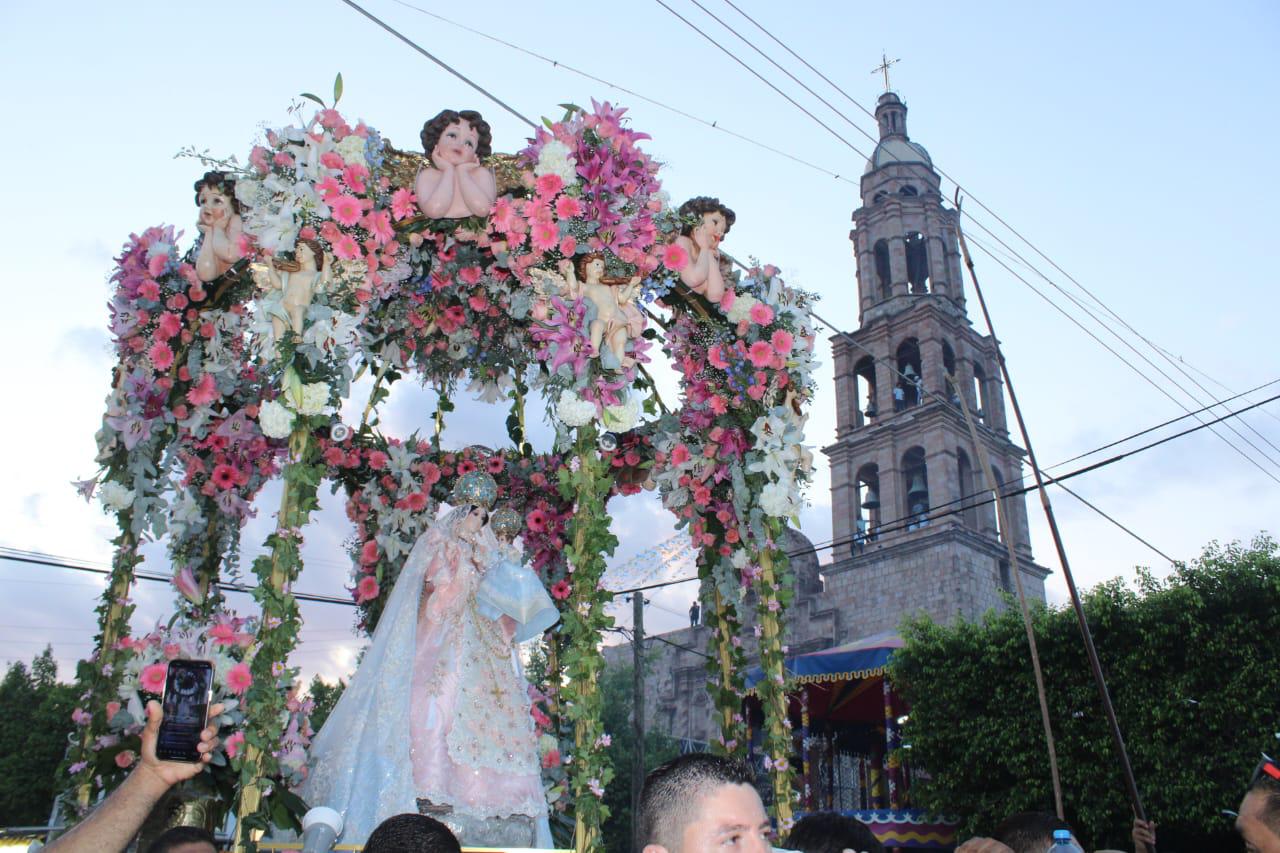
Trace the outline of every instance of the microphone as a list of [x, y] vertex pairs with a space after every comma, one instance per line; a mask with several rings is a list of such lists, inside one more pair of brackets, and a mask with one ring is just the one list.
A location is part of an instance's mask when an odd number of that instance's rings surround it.
[[303, 835], [303, 853], [329, 853], [343, 829], [342, 815], [335, 810], [326, 806], [318, 806], [309, 810], [302, 819]]

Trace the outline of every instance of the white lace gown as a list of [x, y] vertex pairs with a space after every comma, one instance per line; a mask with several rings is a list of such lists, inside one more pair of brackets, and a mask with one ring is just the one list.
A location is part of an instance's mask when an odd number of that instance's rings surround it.
[[[452, 826], [465, 844], [488, 824], [514, 818], [537, 828], [534, 846], [551, 846], [534, 729], [525, 682], [513, 665], [510, 639], [498, 624], [476, 612], [475, 590], [495, 542], [486, 529], [474, 547], [455, 536], [454, 527], [467, 513], [454, 509], [416, 542], [394, 587], [361, 666], [312, 744], [309, 776], [297, 792], [310, 806], [327, 805], [344, 814], [344, 828], [339, 843], [362, 843], [381, 821], [396, 814], [419, 812], [419, 799], [447, 809], [448, 815], [433, 814]], [[435, 586], [424, 602], [421, 593], [426, 580]]]

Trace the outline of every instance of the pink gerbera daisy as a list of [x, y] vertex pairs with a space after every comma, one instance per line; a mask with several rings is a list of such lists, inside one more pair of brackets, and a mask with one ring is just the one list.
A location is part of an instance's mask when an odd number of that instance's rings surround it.
[[414, 214], [416, 202], [416, 197], [413, 192], [405, 188], [400, 188], [392, 195], [391, 202], [392, 215], [398, 221], [409, 217]]
[[687, 251], [681, 246], [674, 243], [665, 245], [662, 250], [662, 262], [665, 267], [673, 271], [678, 272], [682, 270], [688, 265], [689, 259]]
[[229, 691], [238, 696], [243, 695], [253, 683], [253, 677], [248, 663], [242, 662], [235, 665], [228, 670], [226, 677], [226, 684]]
[[536, 508], [526, 515], [526, 526], [530, 532], [541, 533], [546, 531], [548, 518], [546, 512], [539, 508]]
[[358, 604], [362, 604], [377, 598], [380, 591], [379, 585], [377, 579], [373, 576], [365, 576], [357, 583], [355, 600]]
[[226, 753], [229, 758], [235, 758], [244, 746], [245, 736], [243, 731], [237, 731], [228, 737], [225, 742]]
[[233, 466], [226, 464], [219, 464], [214, 469], [211, 479], [217, 487], [223, 490], [228, 490], [234, 487], [236, 483], [236, 471]]
[[791, 333], [783, 329], [779, 329], [772, 334], [771, 343], [776, 352], [784, 356], [790, 353], [794, 345], [794, 338]]
[[534, 223], [531, 232], [531, 245], [537, 252], [546, 252], [556, 247], [559, 239], [559, 234], [557, 226], [553, 222], [539, 221]]
[[351, 235], [343, 234], [333, 243], [333, 249], [336, 256], [344, 260], [354, 260], [360, 258], [360, 250], [359, 245]]
[[358, 199], [349, 194], [342, 194], [331, 201], [331, 213], [334, 220], [343, 225], [349, 227], [356, 225], [359, 221], [363, 213], [362, 207]]
[[143, 690], [150, 693], [159, 694], [163, 692], [167, 676], [167, 663], [155, 663], [144, 668], [140, 676], [140, 685]]
[[582, 204], [577, 198], [567, 195], [563, 195], [555, 200], [555, 211], [558, 218], [563, 219], [571, 219], [580, 216], [583, 211]]
[[148, 356], [156, 369], [161, 371], [166, 370], [173, 364], [174, 358], [174, 352], [166, 342], [158, 341], [152, 345], [148, 351]]
[[758, 302], [751, 307], [750, 315], [752, 322], [762, 326], [767, 326], [774, 320], [774, 312], [769, 306], [761, 302]]
[[774, 354], [773, 348], [768, 341], [756, 341], [751, 346], [749, 352], [749, 358], [754, 366], [760, 368], [767, 367], [772, 361]]
[[557, 600], [564, 600], [568, 598], [572, 592], [571, 587], [566, 579], [561, 579], [552, 586], [550, 591], [552, 596]]

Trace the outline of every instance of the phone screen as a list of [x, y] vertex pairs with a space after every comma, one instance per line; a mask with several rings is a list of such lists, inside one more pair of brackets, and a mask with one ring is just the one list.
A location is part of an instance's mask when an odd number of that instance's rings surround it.
[[206, 725], [212, 685], [213, 669], [211, 662], [194, 660], [174, 660], [169, 662], [163, 699], [163, 719], [159, 730], [156, 753], [160, 760], [195, 762], [200, 761], [200, 754], [197, 750], [201, 732]]

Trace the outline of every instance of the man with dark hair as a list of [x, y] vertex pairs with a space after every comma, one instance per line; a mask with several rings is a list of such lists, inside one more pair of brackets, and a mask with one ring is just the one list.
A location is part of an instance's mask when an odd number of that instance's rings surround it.
[[406, 813], [388, 818], [379, 824], [370, 835], [363, 848], [364, 853], [461, 853], [459, 842], [447, 826], [434, 818], [418, 814]]
[[1240, 805], [1235, 827], [1244, 840], [1248, 853], [1280, 853], [1280, 762], [1265, 756], [1253, 776], [1246, 794]]
[[786, 848], [807, 853], [841, 853], [847, 849], [857, 853], [883, 853], [884, 848], [868, 827], [857, 819], [832, 812], [825, 812], [807, 815], [796, 823], [787, 839]]
[[211, 833], [201, 827], [177, 826], [167, 830], [154, 840], [148, 848], [147, 853], [217, 853], [216, 841]]
[[750, 769], [740, 761], [706, 753], [690, 753], [669, 761], [652, 771], [645, 780], [640, 802], [641, 853], [703, 853], [711, 850], [747, 853], [769, 853], [771, 825], [760, 798], [753, 785]]

